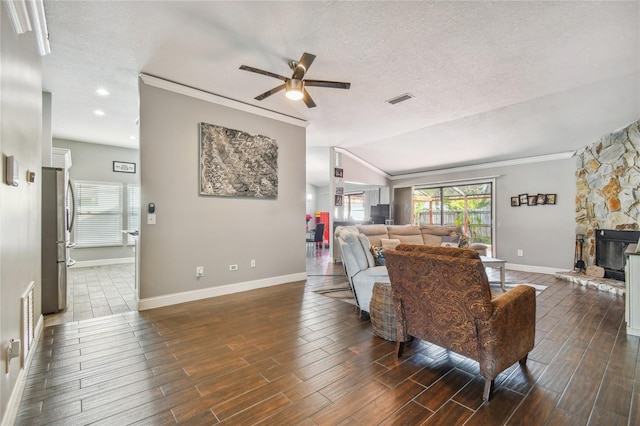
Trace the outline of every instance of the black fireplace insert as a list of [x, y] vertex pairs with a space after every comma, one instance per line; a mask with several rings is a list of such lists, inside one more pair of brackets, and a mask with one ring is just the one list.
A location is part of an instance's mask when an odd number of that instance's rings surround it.
[[624, 253], [629, 244], [637, 244], [640, 237], [640, 231], [625, 231], [615, 230], [597, 229], [595, 238], [596, 244], [596, 248], [595, 252], [596, 258], [596, 265], [605, 269], [605, 278], [610, 278], [622, 281], [625, 281], [625, 258]]

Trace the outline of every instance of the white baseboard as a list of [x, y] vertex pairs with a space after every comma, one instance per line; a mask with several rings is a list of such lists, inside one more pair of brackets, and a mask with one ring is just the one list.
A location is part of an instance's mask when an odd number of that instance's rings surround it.
[[235, 293], [294, 282], [306, 280], [308, 276], [304, 273], [293, 274], [282, 276], [272, 277], [264, 279], [225, 285], [190, 291], [142, 299], [138, 301], [138, 310], [140, 311], [188, 302]]
[[627, 334], [635, 336], [640, 336], [640, 329], [632, 327], [627, 326]]
[[21, 368], [17, 378], [16, 383], [12, 391], [2, 418], [1, 426], [9, 426], [15, 424], [16, 419], [26, 383], [26, 382], [35, 351], [42, 334], [44, 321], [44, 318], [41, 314], [36, 325], [33, 343], [25, 361], [25, 365]]
[[506, 263], [506, 269], [527, 272], [531, 272], [538, 273], [555, 275], [558, 271], [566, 271], [570, 269], [565, 268], [559, 268], [545, 267], [526, 265], [518, 264]]
[[76, 268], [89, 267], [110, 265], [121, 264], [135, 263], [135, 257], [128, 258], [124, 258], [102, 259], [86, 261], [78, 261], [70, 268]]

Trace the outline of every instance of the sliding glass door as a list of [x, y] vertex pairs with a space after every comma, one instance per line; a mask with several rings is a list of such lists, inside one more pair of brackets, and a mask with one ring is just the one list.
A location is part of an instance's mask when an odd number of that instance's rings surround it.
[[415, 187], [413, 197], [414, 225], [451, 225], [462, 226], [464, 234], [468, 236], [470, 242], [482, 243], [491, 246], [493, 231], [492, 227], [493, 221], [492, 199], [493, 195], [493, 186], [492, 182], [430, 187]]

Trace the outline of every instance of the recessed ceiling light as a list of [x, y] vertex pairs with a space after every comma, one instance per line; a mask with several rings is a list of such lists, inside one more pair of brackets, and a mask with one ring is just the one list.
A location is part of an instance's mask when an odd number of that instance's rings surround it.
[[107, 90], [103, 88], [98, 88], [96, 91], [97, 94], [101, 96], [106, 96], [110, 95], [110, 92]]
[[104, 116], [105, 114], [105, 112], [101, 110], [95, 110], [94, 113], [95, 115], [100, 116]]
[[136, 137], [132, 135], [130, 135], [129, 138], [131, 140], [136, 140]]

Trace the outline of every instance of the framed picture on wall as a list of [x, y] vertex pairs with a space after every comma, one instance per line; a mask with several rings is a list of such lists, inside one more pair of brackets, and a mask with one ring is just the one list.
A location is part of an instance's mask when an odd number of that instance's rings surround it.
[[336, 195], [343, 195], [344, 193], [344, 187], [336, 187], [335, 192]]
[[338, 207], [343, 205], [343, 196], [341, 195], [335, 195], [335, 206], [339, 206]]
[[513, 207], [520, 206], [520, 200], [518, 196], [513, 196], [515, 197], [511, 197], [511, 206]]
[[537, 197], [537, 203], [538, 205], [542, 205], [546, 203], [546, 194], [538, 194]]
[[530, 206], [535, 206], [537, 203], [537, 196], [535, 195], [529, 195], [528, 198], [528, 203], [526, 203]]
[[334, 176], [338, 178], [343, 178], [343, 170], [342, 168], [338, 168], [336, 167], [334, 171]]
[[528, 194], [524, 193], [526, 194], [520, 194], [519, 197], [520, 205], [527, 205], [528, 201]]
[[549, 204], [554, 205], [556, 204], [556, 194], [546, 194], [546, 199], [545, 204]]
[[129, 162], [113, 161], [113, 172], [132, 173], [136, 173], [136, 163]]

